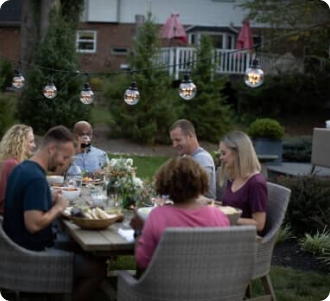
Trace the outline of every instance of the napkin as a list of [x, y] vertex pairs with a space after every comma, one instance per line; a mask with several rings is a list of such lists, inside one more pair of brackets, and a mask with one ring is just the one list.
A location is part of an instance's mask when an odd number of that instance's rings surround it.
[[118, 231], [118, 234], [123, 237], [123, 238], [129, 242], [133, 242], [134, 240], [134, 230], [132, 229], [123, 229], [121, 227]]

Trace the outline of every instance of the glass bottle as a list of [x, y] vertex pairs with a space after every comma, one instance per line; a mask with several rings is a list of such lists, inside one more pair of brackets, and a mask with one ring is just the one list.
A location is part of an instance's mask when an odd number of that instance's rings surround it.
[[66, 181], [67, 185], [71, 186], [75, 186], [80, 188], [82, 185], [83, 173], [81, 169], [78, 165], [76, 165], [74, 161], [73, 161], [66, 174]]

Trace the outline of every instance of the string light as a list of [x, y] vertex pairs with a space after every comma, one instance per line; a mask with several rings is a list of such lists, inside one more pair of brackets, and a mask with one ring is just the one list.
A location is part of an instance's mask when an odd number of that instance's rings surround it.
[[80, 94], [80, 101], [84, 104], [91, 104], [93, 102], [94, 98], [94, 93], [91, 89], [89, 83], [85, 83], [84, 86], [84, 87]]
[[[255, 88], [261, 86], [264, 80], [264, 72], [260, 67], [257, 60], [253, 60], [252, 65], [246, 70], [244, 78], [246, 84], [250, 87]], [[181, 84], [179, 93], [182, 98], [186, 100], [192, 99], [196, 94], [197, 90], [196, 86], [190, 80], [189, 76], [185, 75]], [[253, 47], [260, 47], [282, 39], [297, 35], [304, 32], [313, 30], [315, 28], [323, 26], [327, 24], [327, 22], [310, 25], [309, 27], [303, 28], [263, 42]], [[138, 103], [139, 99], [139, 92], [137, 88], [136, 83], [132, 81], [131, 87], [125, 91], [124, 98], [125, 102], [130, 105], [134, 105]], [[43, 93], [46, 98], [51, 99], [55, 98], [57, 94], [57, 90], [53, 82], [51, 82], [43, 88]], [[23, 87], [25, 82], [24, 76], [17, 69], [15, 72], [12, 83], [13, 87], [19, 89]], [[61, 70], [55, 70], [39, 65], [35, 65], [35, 67], [46, 70], [51, 70], [55, 72], [78, 74], [80, 73], [79, 71]], [[145, 71], [151, 69], [162, 69], [167, 68], [170, 66], [162, 64], [161, 65], [135, 70], [135, 72]], [[93, 91], [90, 89], [89, 84], [85, 84], [83, 89], [80, 95], [88, 91], [89, 99], [93, 99], [94, 95]], [[212, 57], [189, 61], [188, 64], [206, 60], [214, 59], [214, 55]], [[229, 53], [241, 52], [243, 50], [249, 50], [252, 48], [243, 48], [245, 49], [234, 50]], [[124, 72], [113, 72], [104, 73], [108, 75], [122, 73]], [[187, 89], [184, 84], [190, 84]], [[30, 64], [22, 62], [29, 67]], [[175, 66], [182, 65], [181, 64], [170, 65]], [[1, 52], [0, 54], [6, 58]], [[97, 74], [104, 74], [98, 72]], [[222, 54], [219, 55], [221, 58]]]
[[19, 69], [17, 69], [14, 71], [14, 75], [12, 81], [12, 85], [15, 89], [19, 89], [23, 88], [25, 83], [25, 79], [21, 73], [20, 73]]
[[252, 88], [256, 88], [262, 85], [264, 81], [264, 72], [260, 67], [259, 63], [257, 59], [254, 59], [251, 66], [247, 69], [245, 73], [244, 80], [246, 85]]
[[179, 94], [181, 98], [188, 101], [195, 97], [197, 92], [197, 90], [196, 85], [191, 81], [188, 71], [184, 76], [184, 78], [182, 82], [179, 87]]
[[43, 95], [48, 99], [54, 99], [57, 95], [57, 89], [53, 82], [51, 81], [44, 87], [43, 91]]
[[139, 92], [135, 81], [132, 81], [131, 86], [125, 91], [124, 96], [124, 101], [129, 105], [135, 105], [139, 102], [140, 94]]
[[89, 76], [86, 72], [85, 75], [87, 79], [87, 81], [84, 85], [84, 87], [80, 93], [80, 101], [84, 104], [91, 104], [93, 102], [94, 98], [94, 92], [91, 90], [89, 82]]

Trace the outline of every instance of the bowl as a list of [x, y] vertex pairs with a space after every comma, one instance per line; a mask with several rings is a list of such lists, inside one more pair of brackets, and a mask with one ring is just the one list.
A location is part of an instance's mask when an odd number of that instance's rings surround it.
[[52, 176], [47, 176], [47, 182], [50, 184], [48, 185], [62, 184], [64, 180], [64, 176], [54, 175], [50, 175]]
[[70, 219], [72, 222], [83, 229], [92, 230], [98, 230], [105, 229], [112, 225], [113, 224], [118, 220], [119, 216], [107, 219], [90, 219], [78, 217], [71, 216]]
[[142, 207], [137, 210], [138, 217], [139, 216], [142, 220], [146, 221], [150, 213], [155, 207]]
[[75, 200], [80, 196], [81, 190], [80, 188], [72, 187], [62, 187], [61, 189], [63, 198], [64, 198], [70, 202]]
[[241, 209], [236, 208], [229, 206], [219, 206], [218, 208], [227, 216], [230, 223], [230, 225], [236, 225], [238, 219], [241, 217], [242, 211]]

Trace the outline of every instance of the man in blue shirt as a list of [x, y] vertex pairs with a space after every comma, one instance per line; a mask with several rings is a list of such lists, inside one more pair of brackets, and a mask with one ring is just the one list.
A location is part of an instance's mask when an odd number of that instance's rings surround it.
[[106, 152], [100, 149], [95, 147], [92, 145], [93, 131], [92, 126], [88, 122], [84, 121], [80, 121], [75, 124], [73, 131], [77, 142], [76, 156], [75, 157], [74, 164], [78, 166], [85, 172], [90, 172], [94, 173], [99, 171], [103, 168], [105, 164], [109, 163], [109, 159]]
[[6, 233], [14, 242], [27, 249], [40, 251], [52, 246], [54, 239], [52, 231], [52, 223], [66, 208], [68, 204], [61, 194], [55, 194], [52, 200], [50, 189], [45, 175], [47, 171], [53, 172], [58, 168], [68, 166], [75, 152], [74, 139], [72, 135], [68, 129], [62, 126], [52, 128], [48, 131], [43, 140], [38, 151], [31, 159], [23, 162], [14, 168], [8, 179], [5, 197], [5, 208], [3, 226]]

